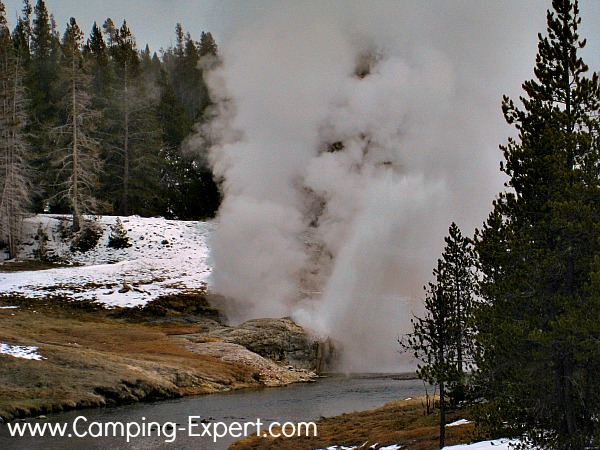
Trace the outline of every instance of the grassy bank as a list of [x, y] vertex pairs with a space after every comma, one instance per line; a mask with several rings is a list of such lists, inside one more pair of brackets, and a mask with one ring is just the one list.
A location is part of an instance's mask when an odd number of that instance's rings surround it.
[[14, 309], [0, 309], [0, 341], [7, 344], [38, 347], [43, 360], [28, 360], [0, 354], [0, 416], [6, 420], [72, 409], [178, 397], [261, 385], [259, 374], [253, 367], [191, 352], [185, 349], [186, 341], [176, 336], [201, 330], [201, 320], [208, 317], [213, 319], [219, 314], [210, 308], [200, 293], [196, 298], [188, 296], [184, 299], [174, 296], [149, 303], [145, 308], [117, 308], [108, 310], [90, 302], [75, 302], [57, 298], [34, 300], [6, 297], [0, 298], [0, 306], [19, 306]]
[[[417, 397], [412, 399], [391, 402], [376, 410], [357, 412], [329, 418], [322, 418], [317, 421], [318, 437], [266, 438], [254, 436], [235, 443], [229, 448], [233, 450], [311, 450], [333, 446], [368, 448], [379, 448], [394, 444], [403, 446], [411, 450], [430, 450], [439, 448], [439, 416], [435, 414], [425, 415], [424, 397]], [[446, 446], [470, 442], [473, 435], [473, 424], [446, 427]], [[470, 417], [469, 409], [449, 412], [449, 421]]]

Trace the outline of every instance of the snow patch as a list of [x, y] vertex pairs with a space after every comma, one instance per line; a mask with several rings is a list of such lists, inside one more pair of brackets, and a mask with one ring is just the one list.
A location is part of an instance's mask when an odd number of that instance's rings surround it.
[[447, 424], [446, 427], [450, 427], [459, 426], [471, 423], [469, 420], [465, 419], [461, 419], [454, 422]]
[[517, 440], [499, 439], [501, 440], [494, 440], [479, 442], [471, 444], [467, 444], [451, 446], [447, 446], [442, 450], [487, 450], [491, 449], [498, 450], [509, 450], [513, 449], [515, 445], [520, 442]]
[[[365, 448], [363, 443], [363, 445], [359, 447], [355, 446], [350, 447], [348, 446], [337, 446], [339, 445], [330, 446], [325, 449], [317, 449], [320, 450], [359, 450]], [[373, 445], [369, 447], [369, 449], [386, 450], [401, 450], [405, 448], [404, 446], [400, 446], [395, 444], [383, 447], [377, 447], [378, 443]]]
[[32, 346], [20, 346], [0, 343], [0, 354], [3, 354], [19, 358], [34, 360], [38, 360], [47, 359], [37, 353], [38, 347]]

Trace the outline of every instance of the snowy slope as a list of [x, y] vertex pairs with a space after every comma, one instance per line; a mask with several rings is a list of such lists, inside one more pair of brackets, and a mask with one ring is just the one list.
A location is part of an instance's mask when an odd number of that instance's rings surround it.
[[96, 248], [88, 252], [71, 254], [68, 250], [68, 244], [61, 241], [58, 230], [61, 216], [51, 215], [39, 215], [26, 220], [27, 236], [22, 247], [21, 259], [31, 258], [38, 244], [33, 238], [41, 223], [50, 238], [49, 246], [57, 253], [77, 265], [46, 270], [0, 273], [0, 294], [14, 293], [31, 298], [41, 298], [50, 294], [64, 296], [68, 298], [93, 300], [111, 306], [133, 306], [142, 305], [163, 294], [199, 289], [205, 286], [211, 270], [207, 262], [208, 253], [207, 238], [213, 225], [206, 222], [188, 222], [168, 220], [161, 218], [121, 217], [122, 222], [133, 246], [125, 249], [112, 249], [107, 246], [110, 232], [109, 226], [115, 224], [116, 217], [104, 216], [98, 219], [104, 232]]

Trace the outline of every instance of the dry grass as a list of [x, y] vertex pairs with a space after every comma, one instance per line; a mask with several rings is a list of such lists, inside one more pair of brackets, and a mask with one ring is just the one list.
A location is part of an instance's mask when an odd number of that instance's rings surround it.
[[190, 333], [199, 330], [197, 325], [180, 322], [143, 319], [139, 312], [134, 319], [121, 317], [118, 311], [105, 310], [92, 303], [78, 302], [66, 302], [60, 299], [49, 299], [42, 301], [6, 298], [0, 300], [0, 305], [20, 305], [19, 309], [0, 309], [0, 342], [16, 345], [37, 346], [46, 360], [31, 361], [0, 354], [0, 416], [9, 419], [68, 409], [204, 393], [258, 385], [256, 372], [250, 367], [191, 352], [184, 348], [185, 340], [171, 335]]
[[55, 268], [66, 267], [72, 267], [72, 265], [63, 265], [55, 263], [39, 261], [40, 260], [25, 260], [23, 261], [18, 261], [4, 262], [0, 263], [0, 273], [7, 272], [13, 272], [30, 271], [43, 270]]
[[[282, 438], [277, 439], [253, 437], [235, 443], [229, 448], [237, 450], [264, 449], [293, 450], [312, 450], [335, 445], [358, 446], [365, 449], [375, 444], [382, 446], [394, 444], [404, 445], [409, 450], [432, 450], [438, 448], [439, 436], [438, 415], [424, 416], [423, 398], [416, 398], [412, 400], [392, 402], [377, 410], [352, 413], [330, 418], [323, 418], [318, 421], [318, 437]], [[469, 442], [473, 432], [473, 425], [468, 425], [446, 428], [446, 446]], [[459, 412], [455, 411], [449, 414], [449, 420], [463, 418], [470, 413], [465, 410]]]

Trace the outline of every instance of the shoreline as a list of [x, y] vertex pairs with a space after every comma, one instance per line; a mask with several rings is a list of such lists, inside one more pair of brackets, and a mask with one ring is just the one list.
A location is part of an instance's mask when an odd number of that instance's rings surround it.
[[[105, 308], [93, 302], [69, 301], [59, 298], [32, 299], [0, 296], [0, 343], [16, 346], [36, 347], [41, 359], [35, 360], [0, 354], [0, 383], [3, 393], [0, 399], [0, 423], [68, 411], [181, 398], [187, 396], [218, 393], [241, 389], [280, 386], [313, 381], [318, 375], [313, 372], [263, 357], [239, 345], [220, 342], [192, 342], [183, 336], [202, 336], [205, 322], [218, 320], [219, 312], [209, 307], [203, 294], [188, 295], [156, 303], [144, 308]], [[213, 347], [220, 351], [212, 354], [206, 353]], [[181, 303], [186, 304], [183, 310], [177, 310]]]

